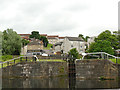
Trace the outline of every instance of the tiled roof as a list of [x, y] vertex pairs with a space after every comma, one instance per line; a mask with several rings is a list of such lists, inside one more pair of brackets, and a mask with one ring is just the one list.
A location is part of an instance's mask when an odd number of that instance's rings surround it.
[[47, 36], [47, 34], [39, 34], [42, 36]]
[[69, 39], [69, 41], [85, 41], [80, 37], [65, 37]]
[[59, 39], [56, 37], [47, 37], [47, 39]]
[[48, 35], [50, 36], [46, 36], [49, 37], [58, 37], [58, 35]]
[[27, 36], [25, 36], [20, 38], [29, 39], [29, 37]]
[[60, 45], [61, 46], [63, 42], [57, 42], [55, 45], [55, 46]]
[[64, 39], [66, 37], [59, 37], [59, 39]]
[[38, 41], [34, 40], [29, 43], [27, 44], [30, 45], [43, 45], [43, 42], [39, 40]]

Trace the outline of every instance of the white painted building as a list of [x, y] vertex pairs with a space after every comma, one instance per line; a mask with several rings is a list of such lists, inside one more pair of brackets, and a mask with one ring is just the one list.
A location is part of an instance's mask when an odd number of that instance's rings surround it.
[[82, 38], [78, 37], [65, 37], [63, 41], [60, 43], [56, 43], [55, 46], [55, 52], [60, 51], [61, 51], [62, 49], [63, 53], [68, 53], [71, 49], [76, 48], [80, 55], [81, 54], [85, 52], [85, 42]]

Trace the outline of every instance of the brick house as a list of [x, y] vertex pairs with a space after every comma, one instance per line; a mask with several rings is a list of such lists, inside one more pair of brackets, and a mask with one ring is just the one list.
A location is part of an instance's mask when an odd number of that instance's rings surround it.
[[27, 53], [36, 52], [41, 52], [42, 49], [43, 51], [43, 42], [37, 39], [35, 39], [31, 41], [27, 46]]
[[59, 42], [63, 41], [65, 37], [59, 37]]
[[52, 36], [47, 36], [47, 38], [50, 44], [54, 44], [58, 42], [59, 42], [59, 38], [58, 35], [50, 35]]
[[[17, 34], [20, 35], [21, 38], [28, 40], [30, 40], [29, 37], [31, 34]], [[40, 34], [40, 36], [44, 36], [47, 37], [47, 34]]]
[[29, 40], [29, 35], [32, 35], [30, 34], [17, 34], [20, 35], [21, 38], [24, 39]]

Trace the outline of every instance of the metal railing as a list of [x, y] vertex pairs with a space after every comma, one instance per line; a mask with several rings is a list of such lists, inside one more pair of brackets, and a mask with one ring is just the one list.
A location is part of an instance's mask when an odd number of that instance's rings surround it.
[[[67, 62], [70, 60], [73, 60], [74, 58], [70, 56], [64, 55], [63, 56], [57, 55], [49, 56], [45, 57], [47, 56], [42, 57], [42, 58], [35, 55], [30, 55], [32, 56], [21, 56], [7, 61], [0, 63], [0, 68], [6, 67], [11, 65], [15, 65], [16, 63], [20, 63], [21, 61], [40, 61], [44, 60], [45, 61], [51, 59], [54, 61], [54, 59], [60, 59]], [[31, 59], [30, 60], [30, 58], [31, 58]], [[41, 60], [39, 60], [39, 59], [40, 59]]]
[[[27, 61], [28, 59], [28, 57], [26, 56], [19, 56], [21, 57], [14, 58], [10, 60], [3, 62], [0, 63], [0, 68], [6, 67], [11, 65], [15, 65], [15, 64], [20, 62], [23, 61]], [[33, 57], [32, 55], [31, 57]], [[30, 61], [30, 60], [29, 59], [29, 61]]]
[[105, 59], [109, 60], [110, 58], [111, 57], [115, 59], [116, 60], [116, 64], [117, 64], [117, 60], [120, 59], [120, 57], [117, 57], [113, 55], [109, 54], [105, 52], [94, 52], [92, 53], [86, 53], [86, 55], [84, 55], [82, 59], [86, 58], [85, 57], [85, 56], [90, 55], [95, 55], [93, 56], [98, 55], [100, 56], [97, 56], [102, 58], [100, 59]]

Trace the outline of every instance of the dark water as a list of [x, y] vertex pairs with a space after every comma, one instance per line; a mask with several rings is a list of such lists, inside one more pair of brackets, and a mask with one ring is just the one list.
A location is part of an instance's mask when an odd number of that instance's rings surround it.
[[120, 82], [117, 80], [107, 80], [103, 81], [97, 80], [86, 80], [74, 79], [66, 77], [56, 77], [52, 78], [23, 78], [25, 79], [21, 78], [8, 78], [10, 79], [6, 78], [2, 79], [2, 88], [120, 88]]

